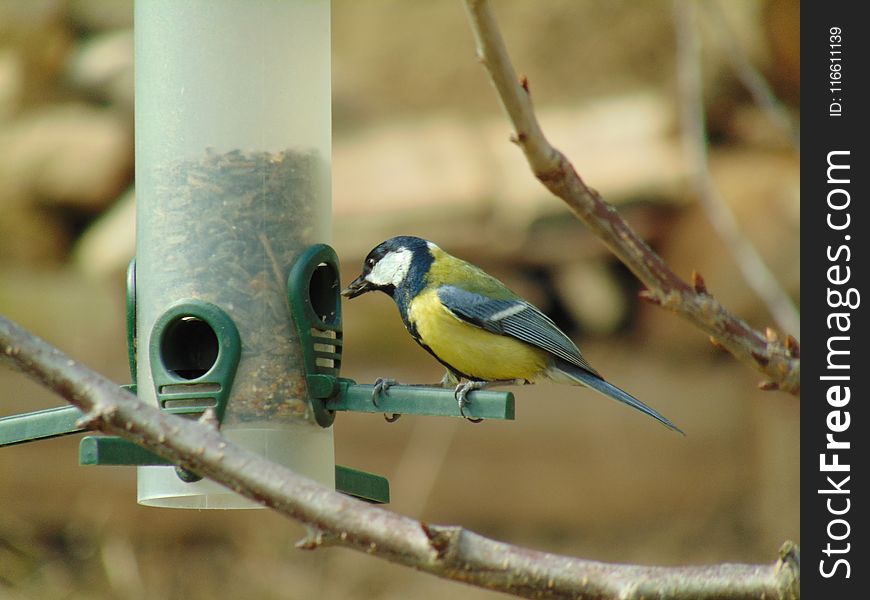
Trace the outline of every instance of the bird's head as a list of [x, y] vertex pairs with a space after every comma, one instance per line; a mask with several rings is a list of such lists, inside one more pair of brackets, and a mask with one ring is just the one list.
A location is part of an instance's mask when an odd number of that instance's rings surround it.
[[341, 294], [350, 299], [368, 292], [378, 290], [393, 296], [394, 291], [412, 279], [416, 280], [424, 277], [432, 261], [430, 250], [435, 245], [423, 239], [410, 236], [400, 236], [386, 240], [371, 250], [365, 259], [362, 272]]

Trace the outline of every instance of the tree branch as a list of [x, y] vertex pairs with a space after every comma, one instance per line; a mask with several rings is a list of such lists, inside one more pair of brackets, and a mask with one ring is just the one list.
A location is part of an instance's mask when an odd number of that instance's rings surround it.
[[668, 568], [607, 564], [530, 550], [491, 540], [461, 528], [429, 525], [344, 496], [230, 443], [213, 427], [166, 413], [142, 402], [107, 379], [81, 365], [4, 317], [0, 317], [0, 359], [11, 363], [80, 408], [85, 415], [83, 426], [126, 438], [194, 472], [207, 477], [308, 526], [311, 533], [299, 546], [311, 549], [324, 545], [341, 545], [445, 578], [526, 598], [628, 600], [644, 598], [675, 599], [720, 599], [799, 598], [799, 549], [789, 542], [782, 549], [777, 563], [770, 565], [724, 565]]
[[798, 343], [791, 335], [783, 337], [770, 329], [763, 335], [729, 312], [707, 291], [700, 275], [694, 274], [691, 286], [676, 275], [664, 262], [628, 225], [609, 204], [603, 201], [597, 191], [586, 185], [567, 158], [547, 141], [535, 117], [526, 80], [517, 78], [493, 13], [487, 0], [466, 0], [466, 6], [477, 47], [478, 57], [488, 71], [504, 109], [515, 130], [512, 140], [522, 149], [535, 176], [555, 195], [563, 200], [569, 207], [646, 286], [642, 298], [678, 314], [710, 336], [713, 343], [726, 349], [741, 361], [764, 373], [769, 380], [762, 383], [763, 389], [780, 389], [798, 396], [800, 391], [800, 364]]

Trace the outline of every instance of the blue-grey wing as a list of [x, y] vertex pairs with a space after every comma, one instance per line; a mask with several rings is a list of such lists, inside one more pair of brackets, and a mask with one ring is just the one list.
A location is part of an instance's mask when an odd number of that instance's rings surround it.
[[599, 375], [582, 356], [575, 344], [557, 327], [553, 321], [538, 309], [522, 299], [494, 299], [454, 286], [440, 286], [437, 291], [439, 299], [444, 306], [458, 318], [496, 334], [509, 336], [542, 349], [568, 362], [584, 369], [596, 375]]

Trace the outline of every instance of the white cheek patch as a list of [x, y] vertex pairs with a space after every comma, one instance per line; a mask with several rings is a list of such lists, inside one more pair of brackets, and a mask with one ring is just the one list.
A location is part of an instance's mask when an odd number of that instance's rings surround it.
[[406, 276], [410, 268], [413, 255], [412, 250], [403, 249], [386, 254], [373, 268], [365, 279], [376, 286], [382, 286], [386, 285], [399, 286]]

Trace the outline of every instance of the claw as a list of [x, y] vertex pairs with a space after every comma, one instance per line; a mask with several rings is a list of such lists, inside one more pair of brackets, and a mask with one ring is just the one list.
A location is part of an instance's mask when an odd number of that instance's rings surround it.
[[375, 407], [379, 407], [378, 398], [381, 394], [385, 395], [389, 395], [389, 387], [398, 383], [395, 379], [385, 378], [379, 378], [375, 380], [372, 392], [372, 402]]
[[[372, 401], [375, 407], [379, 407], [378, 398], [381, 394], [385, 395], [389, 395], [389, 388], [397, 383], [396, 379], [384, 378], [377, 378], [374, 384], [372, 392]], [[386, 422], [391, 423], [395, 422], [401, 417], [401, 413], [394, 413], [388, 416], [385, 412], [384, 417]]]
[[460, 415], [467, 420], [473, 423], [478, 423], [484, 420], [481, 418], [468, 417], [465, 413], [464, 409], [470, 402], [466, 395], [471, 391], [481, 389], [485, 386], [485, 382], [473, 381], [468, 381], [468, 382], [457, 385], [454, 392], [454, 396], [458, 404]]

